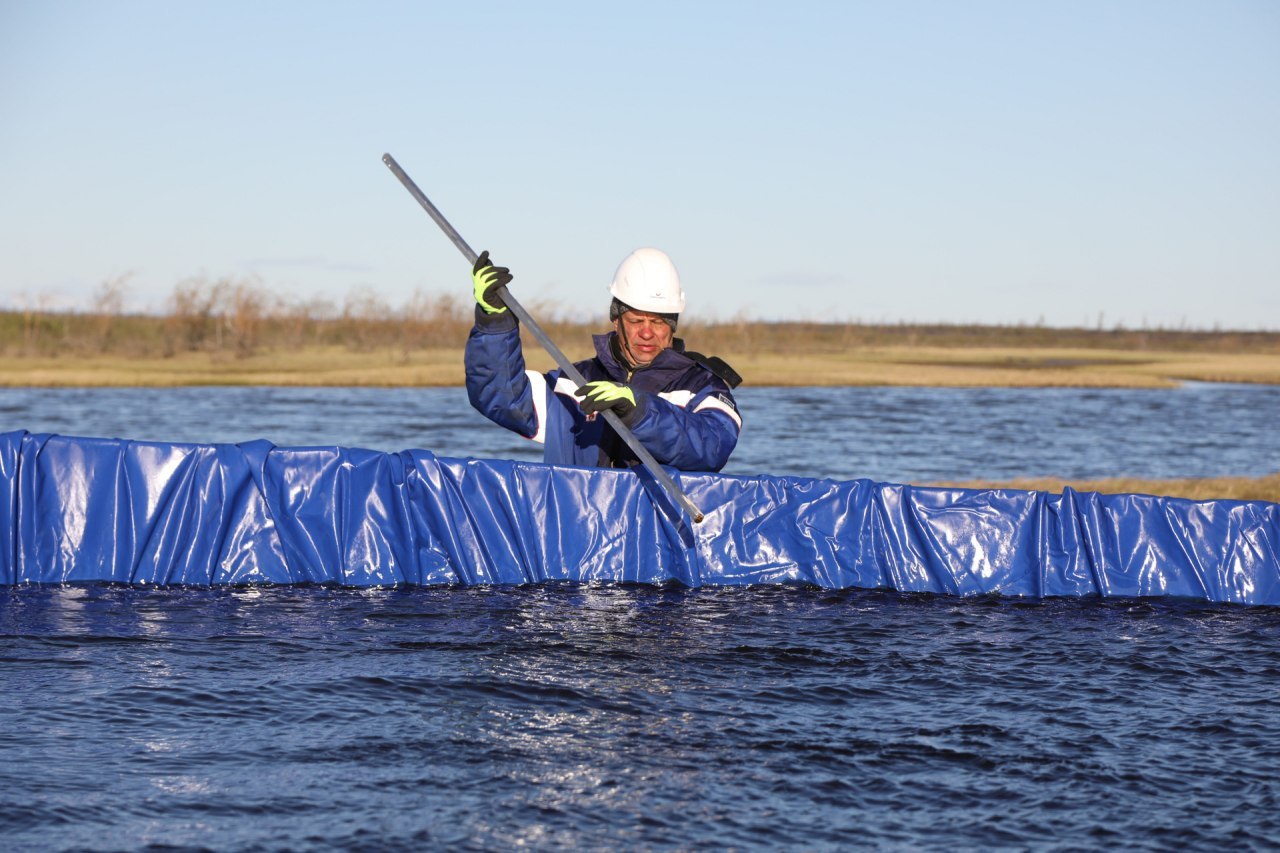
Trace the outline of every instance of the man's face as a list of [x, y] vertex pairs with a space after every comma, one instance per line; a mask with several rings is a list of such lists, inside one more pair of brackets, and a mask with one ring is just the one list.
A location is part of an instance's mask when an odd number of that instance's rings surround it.
[[657, 314], [635, 310], [626, 310], [615, 322], [615, 328], [619, 336], [624, 354], [631, 362], [633, 367], [643, 367], [649, 365], [662, 350], [671, 347], [674, 335], [670, 325]]

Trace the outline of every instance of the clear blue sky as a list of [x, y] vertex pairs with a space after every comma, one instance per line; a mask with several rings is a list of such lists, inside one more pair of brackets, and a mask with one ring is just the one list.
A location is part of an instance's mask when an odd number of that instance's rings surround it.
[[398, 306], [416, 292], [470, 294], [464, 260], [379, 161], [391, 152], [471, 243], [514, 269], [513, 290], [530, 305], [549, 299], [573, 314], [602, 315], [614, 266], [633, 247], [654, 244], [673, 255], [689, 293], [687, 316], [853, 320], [1142, 325], [1280, 329], [1280, 4], [1274, 0], [1053, 2], [558, 2], [88, 2], [0, 0], [0, 305], [82, 306], [104, 280], [127, 274], [128, 308], [161, 308], [176, 282], [193, 276], [247, 278], [276, 293], [336, 301], [363, 288]]

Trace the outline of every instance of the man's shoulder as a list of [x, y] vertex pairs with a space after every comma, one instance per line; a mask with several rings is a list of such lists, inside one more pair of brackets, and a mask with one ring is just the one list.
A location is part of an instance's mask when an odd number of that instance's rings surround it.
[[685, 350], [681, 354], [697, 365], [722, 380], [731, 390], [741, 384], [742, 378], [727, 362], [716, 356], [707, 356], [697, 352]]

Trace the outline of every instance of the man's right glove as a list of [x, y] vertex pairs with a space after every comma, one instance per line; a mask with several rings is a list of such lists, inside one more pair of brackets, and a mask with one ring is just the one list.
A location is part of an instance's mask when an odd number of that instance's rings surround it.
[[500, 298], [493, 291], [510, 283], [514, 278], [507, 267], [494, 267], [489, 258], [489, 253], [486, 249], [477, 259], [473, 268], [473, 283], [476, 302], [484, 312], [491, 315], [506, 312], [507, 308]]
[[632, 388], [622, 383], [606, 380], [598, 380], [584, 384], [575, 391], [575, 396], [586, 398], [580, 403], [581, 410], [589, 416], [611, 408], [628, 427], [640, 418], [643, 397], [639, 401]]

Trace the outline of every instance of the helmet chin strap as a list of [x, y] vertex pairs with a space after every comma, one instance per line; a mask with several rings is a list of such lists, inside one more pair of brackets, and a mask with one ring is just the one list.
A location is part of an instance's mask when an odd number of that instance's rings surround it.
[[614, 320], [615, 331], [619, 345], [619, 350], [623, 357], [628, 363], [628, 368], [636, 368], [644, 365], [639, 364], [631, 348], [628, 340], [623, 330], [621, 318]]

